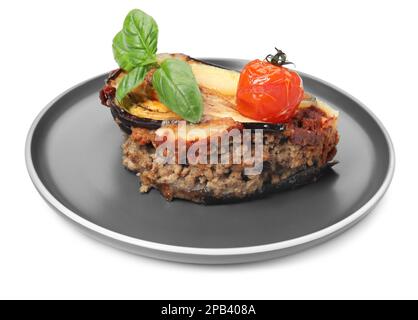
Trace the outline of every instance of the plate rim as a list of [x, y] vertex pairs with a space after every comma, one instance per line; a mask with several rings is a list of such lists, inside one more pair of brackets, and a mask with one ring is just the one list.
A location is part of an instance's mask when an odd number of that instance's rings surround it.
[[[32, 123], [27, 135], [25, 145], [25, 160], [27, 169], [30, 177], [36, 189], [49, 205], [68, 218], [77, 224], [107, 239], [115, 241], [142, 249], [155, 251], [168, 254], [178, 254], [191, 256], [210, 257], [228, 257], [259, 254], [263, 254], [280, 251], [316, 243], [322, 239], [325, 240], [335, 234], [344, 231], [369, 213], [385, 194], [392, 180], [395, 169], [395, 153], [393, 143], [388, 132], [383, 124], [369, 108], [356, 98], [350, 94], [336, 86], [328, 82], [316, 77], [303, 72], [299, 72], [304, 76], [327, 86], [343, 94], [355, 102], [369, 114], [382, 132], [389, 151], [389, 165], [383, 182], [377, 191], [362, 207], [350, 214], [350, 215], [334, 224], [312, 233], [284, 241], [260, 245], [228, 248], [206, 248], [179, 246], [144, 240], [119, 233], [98, 225], [80, 216], [75, 212], [68, 208], [52, 195], [42, 182], [34, 166], [31, 149], [34, 133], [39, 123], [43, 117], [55, 104], [59, 100], [77, 88], [86, 84], [99, 78], [104, 78], [108, 73], [101, 74], [81, 82], [66, 90], [51, 101], [41, 110]], [[232, 60], [238, 60], [245, 61], [245, 59], [224, 58], [216, 57], [199, 58], [201, 59]]]

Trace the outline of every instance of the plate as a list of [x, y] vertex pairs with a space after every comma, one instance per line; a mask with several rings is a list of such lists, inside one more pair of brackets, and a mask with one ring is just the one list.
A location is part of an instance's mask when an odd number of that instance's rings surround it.
[[[294, 190], [277, 193], [263, 199], [234, 204], [206, 206], [179, 200], [167, 202], [155, 189], [148, 194], [139, 194], [139, 179], [121, 166], [121, 144], [124, 138], [122, 133], [113, 121], [109, 110], [99, 103], [98, 92], [103, 85], [106, 75], [101, 75], [75, 86], [52, 101], [36, 118], [28, 134], [26, 145], [26, 163], [31, 178], [38, 191], [51, 206], [91, 235], [113, 246], [142, 255], [180, 262], [218, 264], [250, 262], [274, 258], [293, 253], [330, 239], [353, 225], [368, 214], [383, 196], [389, 185], [394, 171], [394, 151], [389, 135], [378, 119], [361, 103], [346, 93], [330, 84], [301, 72], [305, 90], [325, 101], [340, 112], [339, 130], [341, 138], [336, 159], [339, 163], [330, 174], [323, 177], [319, 182]], [[240, 69], [246, 60], [226, 59], [203, 59], [209, 62], [228, 68]]]

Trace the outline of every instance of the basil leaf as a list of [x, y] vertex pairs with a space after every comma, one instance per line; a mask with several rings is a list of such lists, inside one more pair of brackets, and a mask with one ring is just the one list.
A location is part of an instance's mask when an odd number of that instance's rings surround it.
[[185, 119], [191, 122], [199, 122], [203, 113], [203, 100], [196, 80], [189, 65], [183, 61], [175, 59], [166, 59], [161, 63], [160, 68], [154, 72], [152, 82], [154, 88], [157, 92], [159, 100], [171, 110]]
[[154, 19], [139, 9], [134, 9], [128, 13], [124, 21], [123, 28], [114, 38], [112, 47], [113, 47], [114, 58], [121, 68], [127, 71], [131, 70], [137, 66], [151, 64], [156, 62], [156, 58], [158, 34], [158, 27]]
[[118, 85], [116, 92], [116, 97], [118, 101], [119, 102], [123, 102], [122, 101], [126, 96], [129, 93], [135, 88], [142, 83], [149, 69], [147, 66], [140, 66], [131, 70], [128, 74], [124, 76]]

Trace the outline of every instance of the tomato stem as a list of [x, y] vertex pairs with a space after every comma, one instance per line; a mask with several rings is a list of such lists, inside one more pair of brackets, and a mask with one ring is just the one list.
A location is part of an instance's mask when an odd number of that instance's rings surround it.
[[270, 63], [276, 66], [281, 66], [289, 64], [293, 64], [294, 66], [294, 63], [287, 61], [287, 55], [281, 50], [277, 49], [277, 47], [275, 47], [276, 53], [275, 55], [270, 54], [266, 56], [265, 60]]

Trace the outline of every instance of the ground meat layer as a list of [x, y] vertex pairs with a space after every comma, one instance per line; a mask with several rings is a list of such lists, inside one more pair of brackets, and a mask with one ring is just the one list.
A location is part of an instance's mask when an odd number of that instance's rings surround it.
[[141, 183], [140, 192], [146, 192], [153, 188], [158, 189], [167, 200], [179, 198], [201, 203], [219, 203], [247, 199], [266, 194], [274, 190], [280, 190], [294, 187], [315, 181], [325, 169], [334, 163], [331, 162], [336, 152], [336, 145], [338, 141], [338, 135], [334, 123], [328, 123], [321, 112], [311, 108], [299, 112], [285, 130], [280, 132], [264, 132], [263, 151], [263, 171], [258, 175], [245, 175], [243, 164], [198, 164], [194, 165], [168, 164], [161, 164], [155, 161], [155, 146], [150, 142], [144, 144], [144, 129], [137, 131], [133, 130], [122, 146], [123, 154], [123, 165], [128, 169], [138, 174]]

